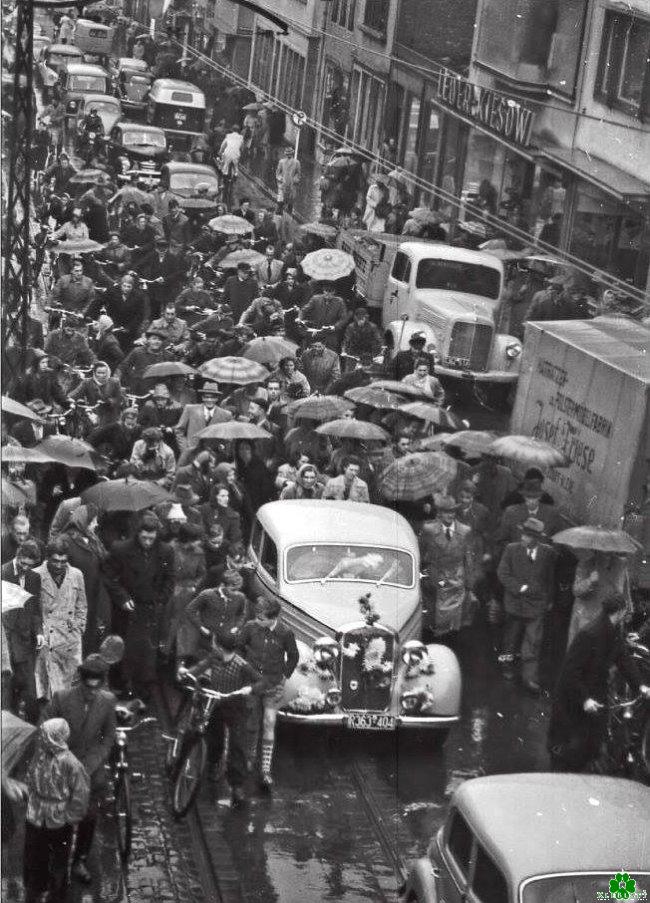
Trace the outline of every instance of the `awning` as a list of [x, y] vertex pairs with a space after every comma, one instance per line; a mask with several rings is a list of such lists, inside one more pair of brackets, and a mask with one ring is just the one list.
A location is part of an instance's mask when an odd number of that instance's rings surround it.
[[571, 171], [583, 179], [592, 183], [606, 193], [612, 195], [625, 202], [644, 201], [650, 199], [650, 184], [643, 181], [617, 167], [579, 149], [549, 147], [539, 149], [538, 155]]

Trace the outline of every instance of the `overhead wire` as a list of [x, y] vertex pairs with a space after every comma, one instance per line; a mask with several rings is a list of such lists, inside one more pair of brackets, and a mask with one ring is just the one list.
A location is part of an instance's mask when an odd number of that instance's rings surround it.
[[[369, 162], [373, 162], [383, 168], [397, 170], [403, 182], [424, 191], [460, 211], [465, 210], [478, 220], [493, 227], [527, 247], [531, 247], [567, 264], [592, 280], [595, 276], [603, 286], [622, 293], [640, 303], [640, 312], [650, 310], [650, 299], [646, 292], [588, 263], [575, 255], [532, 236], [527, 232], [487, 212], [471, 202], [400, 167], [396, 167], [392, 162], [369, 150], [357, 142], [339, 133], [308, 114], [303, 124], [309, 125], [330, 140], [356, 152]], [[192, 47], [184, 45], [179, 39], [169, 38], [172, 42], [181, 47], [207, 68], [212, 68], [235, 84], [260, 96], [289, 116], [303, 111], [298, 110], [268, 91], [256, 85]]]

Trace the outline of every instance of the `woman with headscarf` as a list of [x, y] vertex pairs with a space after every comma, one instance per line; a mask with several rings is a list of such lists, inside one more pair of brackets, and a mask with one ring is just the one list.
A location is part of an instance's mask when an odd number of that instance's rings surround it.
[[229, 491], [229, 503], [231, 507], [241, 518], [244, 530], [247, 530], [253, 519], [253, 514], [250, 499], [244, 486], [238, 478], [237, 468], [234, 463], [226, 461], [218, 464], [214, 469], [214, 478], [217, 485], [225, 485]]
[[102, 564], [108, 553], [97, 533], [97, 513], [87, 505], [80, 505], [70, 512], [69, 519], [64, 531], [69, 543], [68, 559], [71, 565], [80, 570], [83, 575], [87, 602], [87, 615], [86, 626], [82, 640], [82, 651], [84, 658], [89, 654], [97, 651], [102, 636], [110, 624], [111, 607], [101, 568]]
[[171, 542], [174, 564], [175, 579], [173, 592], [170, 596], [166, 611], [163, 632], [162, 652], [168, 656], [172, 653], [175, 645], [177, 657], [183, 659], [187, 653], [192, 651], [190, 640], [183, 628], [186, 608], [197, 592], [197, 588], [206, 575], [206, 563], [203, 545], [203, 532], [200, 526], [186, 522], [181, 524], [177, 535]]
[[84, 767], [66, 745], [71, 732], [68, 724], [62, 717], [45, 720], [40, 729], [36, 752], [28, 767], [26, 779], [27, 803], [24, 852], [24, 867], [25, 903], [37, 903], [46, 892], [49, 903], [64, 903], [66, 897], [68, 864], [75, 825], [80, 823], [87, 811], [89, 799], [89, 779]]

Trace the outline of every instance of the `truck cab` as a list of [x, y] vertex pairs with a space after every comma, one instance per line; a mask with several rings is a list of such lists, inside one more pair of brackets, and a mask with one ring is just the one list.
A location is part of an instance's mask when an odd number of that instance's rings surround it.
[[404, 241], [399, 244], [387, 277], [382, 310], [382, 322], [385, 332], [385, 340], [391, 355], [407, 348], [410, 335], [415, 331], [423, 331], [435, 346], [438, 362], [436, 372], [446, 382], [465, 382], [513, 386], [518, 379], [521, 345], [516, 338], [498, 332], [499, 311], [504, 282], [504, 269], [501, 261], [489, 254], [432, 242]]

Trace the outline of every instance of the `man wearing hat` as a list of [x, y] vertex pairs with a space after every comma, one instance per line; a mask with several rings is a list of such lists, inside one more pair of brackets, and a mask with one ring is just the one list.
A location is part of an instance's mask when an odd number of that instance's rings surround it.
[[152, 481], [165, 488], [171, 487], [174, 479], [176, 468], [176, 461], [172, 449], [164, 443], [161, 429], [157, 427], [149, 427], [143, 430], [141, 438], [134, 443], [130, 461], [135, 466], [137, 475], [141, 478]]
[[506, 615], [502, 650], [499, 660], [504, 678], [511, 681], [515, 676], [514, 665], [517, 657], [521, 657], [521, 677], [524, 688], [533, 695], [539, 695], [539, 657], [546, 611], [552, 603], [556, 554], [554, 549], [541, 541], [545, 533], [544, 524], [540, 519], [530, 516], [520, 525], [520, 541], [508, 543], [499, 563], [497, 571], [498, 577], [504, 588], [504, 603]]
[[62, 223], [64, 224], [52, 233], [51, 238], [55, 240], [84, 241], [89, 240], [89, 230], [82, 218], [82, 208], [76, 205], [72, 209], [72, 217], [70, 221]]
[[536, 293], [533, 297], [525, 320], [536, 321], [545, 321], [560, 320], [570, 318], [567, 314], [567, 301], [565, 293], [566, 287], [566, 276], [554, 275], [546, 280], [546, 288]]
[[[178, 497], [178, 492], [182, 487], [190, 492], [195, 501], [190, 504], [208, 502], [211, 491], [215, 483], [214, 469], [216, 464], [216, 458], [210, 450], [204, 449], [193, 456], [191, 463], [177, 468], [174, 490]], [[184, 501], [179, 496], [178, 501]]]
[[249, 263], [242, 262], [237, 265], [237, 272], [226, 279], [224, 286], [223, 301], [229, 305], [234, 321], [238, 322], [243, 314], [253, 301], [260, 293], [258, 284], [251, 271]]
[[161, 427], [165, 440], [175, 452], [178, 452], [174, 430], [182, 411], [182, 406], [173, 399], [169, 389], [165, 383], [157, 383], [153, 389], [151, 397], [141, 408], [139, 419], [144, 429], [150, 426]]
[[70, 273], [60, 276], [53, 286], [50, 298], [51, 303], [74, 313], [84, 314], [95, 299], [95, 286], [93, 280], [84, 274], [83, 261], [79, 258], [74, 258]]
[[342, 343], [342, 353], [361, 359], [366, 356], [375, 357], [381, 353], [382, 347], [382, 339], [380, 331], [375, 324], [370, 321], [367, 307], [361, 305], [354, 310], [352, 321], [345, 330]]
[[123, 386], [135, 395], [143, 395], [147, 393], [149, 387], [143, 377], [144, 371], [150, 366], [170, 359], [170, 355], [164, 350], [165, 334], [162, 330], [149, 327], [146, 331], [144, 345], [139, 345], [133, 348], [119, 366], [115, 376], [120, 379]]
[[334, 292], [331, 284], [325, 284], [320, 292], [313, 295], [301, 309], [299, 318], [305, 329], [305, 335], [312, 341], [320, 341], [328, 348], [335, 351], [339, 349], [343, 332], [349, 320], [349, 313], [344, 300]]
[[204, 385], [198, 392], [202, 400], [200, 404], [186, 404], [176, 425], [175, 430], [178, 446], [181, 452], [178, 463], [183, 466], [190, 462], [193, 450], [198, 446], [197, 434], [207, 427], [223, 421], [223, 415], [217, 405], [220, 392], [217, 383], [204, 383]]
[[534, 478], [523, 481], [519, 488], [519, 493], [523, 499], [522, 503], [509, 505], [503, 512], [496, 534], [495, 540], [501, 552], [507, 543], [517, 541], [519, 537], [519, 529], [522, 523], [532, 516], [543, 523], [545, 536], [549, 537], [561, 529], [559, 516], [554, 506], [542, 502], [543, 491], [540, 480]]
[[475, 574], [474, 548], [470, 526], [460, 522], [456, 517], [458, 505], [452, 497], [444, 495], [436, 497], [435, 502], [437, 515], [436, 520], [425, 522], [420, 535], [420, 545], [422, 565], [427, 574], [424, 597], [425, 607], [423, 611], [425, 627], [436, 636], [456, 633], [460, 628], [471, 624], [475, 609], [475, 602], [472, 590]]
[[156, 238], [154, 249], [142, 259], [138, 267], [138, 275], [150, 281], [148, 290], [152, 316], [159, 317], [167, 301], [175, 299], [183, 288], [183, 284], [188, 267], [188, 263], [182, 252], [182, 245], [173, 240], [167, 244], [167, 240]]
[[55, 692], [45, 712], [45, 718], [63, 717], [70, 727], [69, 748], [84, 766], [90, 779], [90, 804], [86, 815], [79, 825], [72, 871], [73, 877], [86, 884], [92, 881], [86, 862], [92, 846], [99, 806], [107, 788], [105, 764], [108, 760], [114, 745], [116, 732], [115, 696], [104, 687], [109, 665], [103, 656], [93, 653], [85, 658], [78, 669], [80, 682], [71, 689]]
[[396, 380], [401, 381], [404, 377], [413, 373], [416, 361], [424, 356], [429, 359], [429, 371], [432, 375], [435, 371], [435, 358], [432, 352], [433, 348], [430, 342], [426, 350], [427, 340], [427, 336], [422, 332], [414, 332], [409, 339], [409, 346], [408, 350], [398, 351], [388, 368], [389, 372], [387, 375]]

